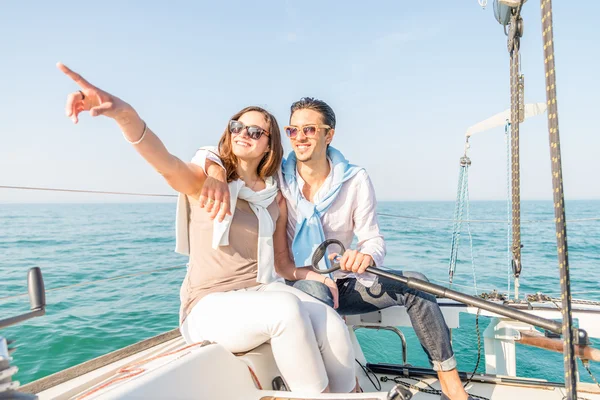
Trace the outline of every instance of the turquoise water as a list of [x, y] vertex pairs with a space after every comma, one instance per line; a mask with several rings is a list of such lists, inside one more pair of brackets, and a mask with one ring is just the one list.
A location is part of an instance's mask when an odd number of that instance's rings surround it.
[[[25, 383], [176, 327], [178, 320], [178, 289], [184, 275], [186, 258], [174, 253], [175, 203], [149, 204], [4, 204], [0, 205], [0, 298], [26, 292], [26, 273], [31, 266], [41, 267], [47, 289], [176, 265], [180, 268], [129, 278], [47, 292], [47, 315], [1, 331], [3, 336], [17, 340], [18, 351], [14, 353], [14, 364], [20, 367], [17, 379]], [[447, 282], [452, 222], [415, 220], [381, 216], [380, 221], [388, 246], [387, 267], [422, 271], [434, 281]], [[551, 222], [523, 224], [523, 268], [520, 293], [542, 292], [556, 295], [559, 291], [552, 202], [523, 202], [523, 220], [546, 219]], [[600, 301], [600, 221], [569, 224], [569, 252], [574, 296]], [[506, 225], [474, 222], [471, 226], [478, 289], [490, 290], [495, 287], [505, 291], [507, 286]], [[517, 351], [518, 375], [562, 381], [562, 358], [560, 354], [519, 346]], [[358, 331], [359, 337], [370, 362], [399, 362], [401, 355], [399, 341], [390, 332]], [[379, 204], [379, 213], [409, 216], [452, 218], [453, 202], [389, 202]], [[474, 316], [461, 317], [461, 328], [452, 333], [460, 370], [473, 370], [477, 352]], [[466, 226], [463, 226], [460, 255], [454, 282], [473, 294], [473, 277]], [[471, 219], [506, 219], [505, 202], [472, 202]], [[600, 217], [600, 201], [568, 201], [567, 219]], [[0, 300], [0, 319], [28, 311], [27, 296]], [[427, 366], [427, 360], [411, 329], [404, 329], [409, 343], [408, 361], [413, 365]], [[581, 368], [582, 381], [591, 381], [586, 372]], [[482, 317], [480, 321], [482, 331], [490, 320]], [[600, 376], [600, 368], [595, 364], [593, 371]]]

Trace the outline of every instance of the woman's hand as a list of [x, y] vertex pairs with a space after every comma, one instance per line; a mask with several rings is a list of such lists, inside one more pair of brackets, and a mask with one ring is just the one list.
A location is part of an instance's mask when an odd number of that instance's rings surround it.
[[339, 293], [338, 288], [336, 282], [332, 279], [328, 277], [326, 277], [323, 283], [329, 288], [332, 294], [334, 304], [333, 308], [336, 309], [339, 307]]
[[114, 119], [121, 125], [127, 125], [136, 119], [137, 115], [134, 109], [128, 104], [122, 100], [94, 86], [78, 74], [70, 69], [62, 63], [58, 63], [57, 67], [79, 85], [81, 90], [68, 95], [65, 111], [67, 116], [71, 118], [74, 123], [78, 123], [78, 116], [83, 111], [88, 111], [92, 117], [103, 115]]

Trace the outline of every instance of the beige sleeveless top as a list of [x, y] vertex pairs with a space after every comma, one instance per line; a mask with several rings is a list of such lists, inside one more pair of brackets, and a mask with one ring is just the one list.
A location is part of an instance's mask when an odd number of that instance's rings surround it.
[[[216, 250], [212, 248], [213, 221], [209, 219], [207, 212], [199, 207], [198, 201], [188, 196], [190, 208], [189, 234], [190, 246], [190, 255], [188, 269], [180, 291], [181, 305], [180, 320], [181, 324], [194, 306], [206, 295], [215, 292], [223, 292], [251, 287], [260, 284], [256, 281], [258, 268], [257, 263], [258, 219], [250, 207], [247, 201], [238, 199], [235, 212], [230, 227], [228, 246], [221, 246]], [[280, 214], [276, 199], [267, 208], [275, 224]]]

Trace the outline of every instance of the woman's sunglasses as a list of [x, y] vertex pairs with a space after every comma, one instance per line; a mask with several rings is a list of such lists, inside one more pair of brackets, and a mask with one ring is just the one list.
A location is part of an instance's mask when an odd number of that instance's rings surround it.
[[231, 120], [229, 123], [229, 132], [233, 135], [237, 135], [241, 134], [244, 129], [246, 129], [247, 136], [254, 140], [258, 140], [263, 134], [269, 137], [269, 132], [257, 126], [247, 126], [240, 122], [241, 121]]
[[301, 130], [305, 136], [310, 137], [314, 136], [319, 128], [331, 129], [330, 125], [309, 124], [298, 127], [299, 126], [286, 126], [284, 129], [288, 137], [292, 139], [296, 137]]

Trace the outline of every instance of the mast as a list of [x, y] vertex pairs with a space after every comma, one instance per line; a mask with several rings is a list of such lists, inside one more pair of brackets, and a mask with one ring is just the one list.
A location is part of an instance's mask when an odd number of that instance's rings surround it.
[[571, 303], [570, 274], [569, 270], [567, 238], [561, 158], [556, 91], [555, 63], [554, 50], [552, 12], [552, 0], [540, 0], [541, 8], [546, 90], [546, 96], [548, 111], [548, 122], [553, 190], [554, 207], [561, 294], [563, 320], [562, 326], [565, 380], [567, 399], [577, 399], [576, 383], [578, 379], [576, 362], [574, 352], [574, 333]]

